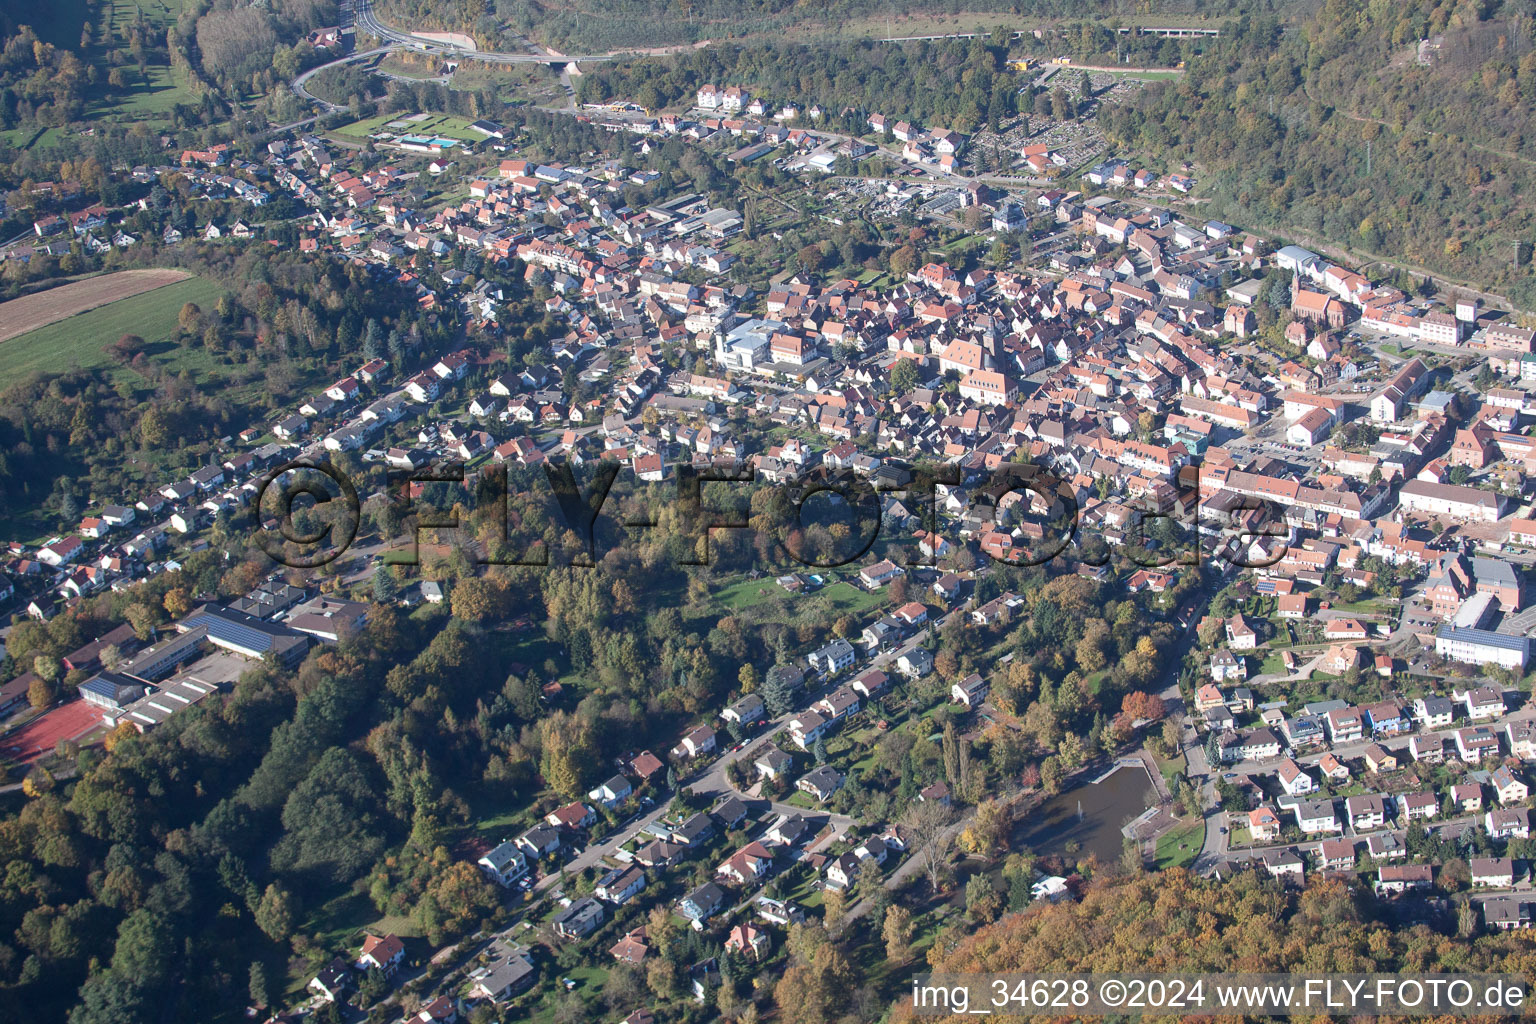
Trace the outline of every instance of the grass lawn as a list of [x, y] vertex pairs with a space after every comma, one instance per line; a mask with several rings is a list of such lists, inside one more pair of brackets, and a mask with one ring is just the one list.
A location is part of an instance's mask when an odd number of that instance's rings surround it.
[[1176, 867], [1186, 867], [1193, 863], [1198, 856], [1203, 845], [1205, 834], [1204, 820], [1188, 824], [1183, 824], [1174, 827], [1157, 840], [1154, 862], [1156, 868], [1160, 870]]
[[[156, 343], [166, 343], [176, 330], [177, 316], [184, 303], [191, 301], [207, 308], [215, 303], [224, 290], [223, 286], [207, 279], [193, 278], [114, 302], [23, 334], [0, 345], [4, 358], [0, 363], [0, 390], [36, 372], [60, 372], [77, 365], [83, 369], [111, 368], [112, 378], [128, 373], [136, 382], [139, 376], [112, 363], [103, 348], [125, 333], [137, 334], [150, 343], [151, 359], [191, 370], [201, 378], [200, 370], [212, 368], [212, 360], [203, 349], [187, 350], [176, 344], [155, 353]], [[201, 360], [207, 367], [191, 365]]]
[[1263, 660], [1260, 670], [1260, 674], [1273, 674], [1284, 673], [1286, 670], [1283, 661], [1283, 657], [1281, 653], [1277, 652], [1271, 652]]
[[793, 595], [777, 585], [772, 577], [765, 576], [757, 579], [744, 579], [727, 585], [716, 592], [715, 599], [724, 608], [734, 612], [740, 612], [761, 605], [786, 608], [790, 618], [822, 617], [866, 612], [887, 602], [883, 592], [870, 593], [845, 581], [835, 579], [819, 590], [800, 596]]
[[1164, 759], [1154, 754], [1153, 758], [1156, 763], [1165, 783], [1170, 783], [1174, 776], [1184, 772], [1187, 766], [1185, 755], [1181, 751], [1176, 757], [1169, 759]]
[[840, 581], [826, 587], [815, 596], [827, 598], [837, 612], [844, 613], [865, 612], [885, 604], [887, 599], [884, 591], [869, 592], [845, 581]]
[[192, 93], [184, 87], [172, 69], [165, 65], [147, 65], [143, 76], [133, 68], [125, 69], [131, 84], [111, 102], [99, 102], [91, 107], [89, 112], [92, 117], [111, 117], [128, 120], [168, 120], [176, 104], [189, 104], [195, 102]]
[[552, 965], [547, 965], [553, 984], [541, 986], [542, 997], [525, 1019], [538, 1024], [551, 1024], [559, 1007], [567, 993], [565, 987], [559, 983], [559, 978], [567, 978], [575, 983], [570, 995], [583, 994], [590, 997], [599, 992], [608, 974], [607, 970], [595, 967], [581, 966], [562, 972]]
[[776, 598], [783, 603], [791, 600], [791, 595], [776, 583], [771, 576], [764, 576], [757, 579], [746, 578], [723, 588], [715, 594], [716, 601], [727, 608], [734, 610], [741, 610], [758, 604], [773, 603]]

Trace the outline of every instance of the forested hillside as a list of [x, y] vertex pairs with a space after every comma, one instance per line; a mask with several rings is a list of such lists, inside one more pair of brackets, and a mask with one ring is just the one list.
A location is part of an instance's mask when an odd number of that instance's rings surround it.
[[[1165, 0], [1152, 4], [1130, 0], [1095, 0], [1088, 4], [1062, 0], [832, 0], [814, 5], [787, 0], [498, 0], [492, 5], [463, 0], [376, 0], [375, 8], [384, 19], [415, 26], [471, 31], [482, 44], [515, 42], [520, 35], [571, 53], [621, 48], [645, 48], [753, 36], [783, 38], [789, 32], [800, 38], [840, 34], [857, 22], [893, 20], [893, 30], [905, 31], [901, 19], [908, 16], [922, 18], [931, 32], [931, 20], [955, 15], [992, 13], [1023, 18], [1143, 17], [1194, 16], [1217, 18], [1232, 14], [1234, 5], [1202, 0]], [[1260, 0], [1255, 9], [1269, 9], [1270, 3]]]
[[[1515, 932], [1470, 939], [1437, 933], [1422, 925], [1402, 928], [1374, 919], [1366, 897], [1334, 882], [1313, 883], [1303, 891], [1284, 891], [1261, 873], [1244, 873], [1226, 882], [1202, 879], [1178, 869], [1157, 874], [1101, 879], [1090, 885], [1082, 902], [1067, 901], [1011, 915], [950, 947], [936, 946], [929, 956], [935, 970], [962, 972], [1241, 972], [1245, 973], [1443, 971], [1527, 974], [1536, 967], [1536, 951], [1528, 934]], [[913, 1020], [910, 1008], [898, 1004], [895, 1020]]]
[[[975, 39], [893, 46], [868, 42], [816, 46], [757, 44], [750, 46], [715, 46], [663, 59], [600, 66], [582, 78], [579, 97], [590, 103], [623, 96], [651, 109], [692, 103], [697, 88], [711, 81], [750, 87], [757, 94], [858, 111], [884, 111], [925, 124], [969, 132], [990, 121], [1016, 114], [1020, 81], [1001, 67], [1001, 50]], [[864, 128], [865, 115], [852, 117], [851, 126], [856, 132]]]
[[1398, 260], [1508, 295], [1520, 305], [1536, 302], [1528, 245], [1536, 238], [1536, 132], [1531, 129], [1536, 87], [1533, 21], [1523, 4], [1417, 2], [1397, 4], [1329, 1], [1314, 16], [1289, 24], [1272, 17], [1241, 18], [1177, 82], [1153, 84], [1127, 106], [1106, 110], [1101, 119], [1109, 135], [1129, 151], [1195, 160], [1202, 178], [1199, 192], [1216, 200], [1207, 210], [1230, 221], [1291, 235], [1296, 241], [1345, 246], [1365, 263], [1376, 258]]

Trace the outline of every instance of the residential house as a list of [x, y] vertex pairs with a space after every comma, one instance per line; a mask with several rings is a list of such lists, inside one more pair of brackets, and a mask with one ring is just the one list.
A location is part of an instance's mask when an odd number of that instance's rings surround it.
[[1304, 874], [1304, 864], [1300, 856], [1290, 849], [1268, 851], [1263, 856], [1263, 864], [1270, 875], [1276, 879], [1300, 881]]
[[404, 960], [405, 952], [404, 943], [392, 933], [381, 936], [367, 935], [362, 945], [360, 955], [355, 965], [358, 970], [376, 969], [387, 976], [392, 975]]
[[1353, 868], [1355, 861], [1355, 840], [1347, 838], [1323, 840], [1319, 845], [1318, 854], [1318, 865], [1322, 870], [1335, 871], [1344, 871]]
[[633, 792], [633, 788], [629, 781], [622, 775], [615, 775], [588, 793], [588, 798], [598, 802], [610, 809], [617, 807], [630, 797]]
[[569, 940], [580, 939], [590, 934], [606, 920], [607, 914], [601, 903], [597, 899], [586, 897], [574, 901], [559, 912], [551, 920], [552, 928], [559, 937]]
[[1266, 842], [1278, 839], [1281, 831], [1281, 821], [1277, 813], [1266, 804], [1248, 812], [1249, 828], [1252, 839], [1256, 842]]
[[1529, 795], [1529, 789], [1526, 783], [1514, 773], [1512, 769], [1505, 765], [1500, 765], [1491, 772], [1489, 780], [1500, 803], [1506, 805], [1524, 803]]
[[1365, 748], [1364, 759], [1368, 770], [1377, 773], [1395, 770], [1398, 766], [1398, 759], [1395, 755], [1379, 744], [1371, 743]]
[[326, 1002], [335, 1003], [353, 987], [354, 979], [350, 966], [341, 957], [336, 957], [326, 967], [322, 969], [308, 982], [307, 989]]
[[732, 927], [725, 944], [727, 952], [739, 954], [752, 963], [765, 958], [772, 949], [772, 940], [766, 931], [750, 923], [741, 923]]
[[1282, 789], [1287, 795], [1296, 796], [1304, 795], [1315, 791], [1317, 787], [1315, 781], [1290, 758], [1285, 758], [1275, 770]]
[[1433, 883], [1433, 871], [1431, 865], [1411, 864], [1409, 865], [1383, 865], [1379, 870], [1375, 890], [1380, 895], [1396, 895], [1412, 891], [1428, 890]]
[[1451, 804], [1455, 811], [1462, 813], [1475, 813], [1483, 810], [1483, 796], [1480, 784], [1474, 783], [1462, 783], [1452, 785], [1450, 793]]
[[1303, 833], [1310, 835], [1321, 833], [1341, 832], [1342, 828], [1331, 800], [1301, 800], [1296, 802], [1292, 809], [1299, 827]]
[[774, 857], [772, 852], [759, 841], [753, 841], [733, 854], [716, 868], [716, 877], [742, 886], [763, 878], [771, 869]]
[[1433, 792], [1424, 791], [1402, 794], [1397, 797], [1396, 801], [1402, 812], [1403, 817], [1408, 821], [1432, 819], [1437, 816], [1439, 808], [1437, 798]]
[[1515, 929], [1529, 929], [1536, 920], [1536, 903], [1524, 896], [1503, 896], [1484, 900], [1481, 904], [1485, 926], [1491, 931], [1505, 931]]
[[768, 744], [762, 750], [753, 763], [759, 777], [775, 781], [793, 768], [793, 760], [791, 756], [773, 744]]
[[1506, 857], [1473, 857], [1468, 860], [1471, 877], [1471, 884], [1475, 887], [1509, 887], [1513, 885], [1515, 872], [1513, 861]]
[[967, 709], [975, 709], [985, 700], [990, 691], [990, 684], [977, 673], [973, 673], [964, 679], [953, 684], [951, 688], [951, 701], [964, 705]]
[[696, 925], [707, 920], [725, 906], [727, 898], [725, 892], [713, 882], [708, 882], [688, 893], [679, 901], [678, 908], [681, 914]]
[[504, 888], [527, 872], [527, 859], [523, 851], [515, 841], [506, 841], [501, 843], [479, 859], [477, 863], [490, 879]]
[[1529, 824], [1527, 811], [1523, 808], [1503, 808], [1485, 811], [1485, 827], [1490, 836], [1496, 839], [1516, 837], [1521, 838], [1529, 838]]
[[1469, 764], [1480, 763], [1484, 757], [1490, 757], [1498, 755], [1498, 741], [1496, 736], [1487, 726], [1476, 726], [1456, 730], [1455, 741], [1458, 754], [1461, 760]]
[[1386, 817], [1385, 801], [1380, 794], [1368, 793], [1347, 797], [1346, 808], [1349, 821], [1356, 832], [1363, 832], [1382, 827], [1385, 823]]
[[617, 867], [609, 870], [601, 877], [593, 891], [598, 898], [617, 905], [623, 905], [644, 889], [646, 885], [646, 879], [639, 867], [631, 865], [626, 867]]
[[832, 797], [844, 785], [845, 777], [830, 765], [822, 765], [803, 776], [795, 783], [798, 789], [811, 795], [820, 802], [824, 802]]

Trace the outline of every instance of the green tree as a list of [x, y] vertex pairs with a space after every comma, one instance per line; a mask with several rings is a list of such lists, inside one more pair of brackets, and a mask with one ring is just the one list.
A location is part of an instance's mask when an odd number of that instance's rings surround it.
[[254, 912], [255, 922], [262, 932], [276, 942], [284, 942], [292, 934], [295, 921], [296, 909], [292, 894], [277, 883], [271, 883], [266, 888]]
[[249, 968], [249, 995], [252, 1005], [258, 1008], [264, 1008], [272, 1006], [274, 1001], [274, 987], [266, 966], [262, 961], [252, 961]]
[[388, 569], [381, 564], [375, 569], [372, 580], [372, 595], [375, 602], [381, 604], [388, 604], [394, 601], [398, 593], [398, 584]]
[[760, 695], [764, 702], [769, 715], [776, 718], [793, 710], [793, 689], [790, 684], [790, 679], [794, 671], [790, 666], [776, 665], [766, 673], [761, 686]]
[[174, 937], [167, 923], [158, 915], [148, 909], [141, 908], [128, 915], [119, 927], [111, 965], [113, 973], [120, 977], [133, 979], [143, 988], [155, 988], [164, 981], [170, 969], [174, 943]]

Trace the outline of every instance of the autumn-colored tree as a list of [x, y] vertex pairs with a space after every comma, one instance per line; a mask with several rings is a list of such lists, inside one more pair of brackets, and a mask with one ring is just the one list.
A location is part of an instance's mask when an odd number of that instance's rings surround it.
[[32, 671], [38, 678], [45, 681], [49, 684], [55, 684], [62, 678], [63, 672], [62, 664], [59, 659], [45, 654], [39, 654], [33, 657]]
[[843, 891], [829, 887], [823, 891], [823, 924], [829, 930], [835, 928], [843, 918], [847, 909], [846, 895]]
[[676, 994], [678, 983], [678, 969], [675, 963], [663, 957], [656, 957], [650, 964], [647, 970], [647, 985], [658, 1000], [669, 1000]]
[[1040, 777], [1042, 789], [1049, 794], [1059, 793], [1066, 776], [1066, 772], [1059, 757], [1052, 755], [1045, 758], [1040, 765]]
[[147, 641], [153, 634], [158, 618], [154, 610], [150, 607], [140, 602], [134, 602], [127, 607], [124, 614], [127, 621], [140, 641]]
[[51, 772], [41, 765], [35, 765], [23, 780], [22, 791], [29, 798], [37, 798], [52, 791], [55, 786], [55, 779]]
[[911, 943], [915, 933], [915, 928], [911, 912], [904, 906], [894, 903], [887, 907], [882, 926], [882, 934], [885, 944], [887, 960], [898, 964], [905, 963], [911, 956]]
[[177, 587], [168, 591], [163, 598], [163, 605], [167, 613], [174, 619], [179, 619], [185, 616], [191, 609], [191, 599], [187, 590], [183, 587]]
[[983, 924], [989, 923], [995, 919], [1002, 908], [1003, 900], [988, 874], [978, 873], [971, 878], [966, 887], [966, 911], [971, 920]]
[[130, 721], [124, 720], [107, 733], [103, 740], [104, 748], [110, 753], [121, 743], [128, 738], [139, 735], [138, 731]]
[[454, 616], [469, 622], [483, 623], [491, 620], [504, 612], [505, 604], [505, 590], [496, 582], [486, 577], [471, 577], [460, 581], [453, 589], [449, 605]]
[[1122, 700], [1121, 713], [1132, 720], [1143, 720], [1149, 722], [1159, 722], [1165, 714], [1164, 701], [1159, 696], [1141, 691], [1134, 691], [1127, 694]]
[[961, 835], [959, 845], [968, 853], [991, 860], [1007, 850], [1010, 817], [1006, 806], [999, 800], [989, 799], [979, 805], [971, 821]]
[[201, 315], [201, 309], [193, 302], [186, 302], [181, 308], [178, 314], [178, 328], [185, 333], [190, 333], [195, 330]]
[[27, 697], [30, 706], [35, 709], [42, 709], [51, 705], [57, 698], [57, 689], [55, 685], [40, 677], [35, 677], [28, 686]]
[[852, 972], [845, 957], [835, 946], [829, 944], [819, 948], [808, 962], [795, 964], [788, 968], [773, 991], [781, 1019], [788, 1024], [830, 1024], [841, 1016], [845, 1010], [855, 986]]
[[586, 790], [594, 770], [598, 765], [597, 751], [590, 732], [590, 728], [584, 720], [565, 712], [557, 712], [539, 723], [542, 745], [540, 768], [546, 782], [551, 788], [568, 797], [575, 798]]
[[458, 859], [432, 877], [414, 915], [434, 946], [441, 944], [448, 938], [468, 931], [496, 908], [497, 898], [489, 883], [477, 868], [467, 861]]

